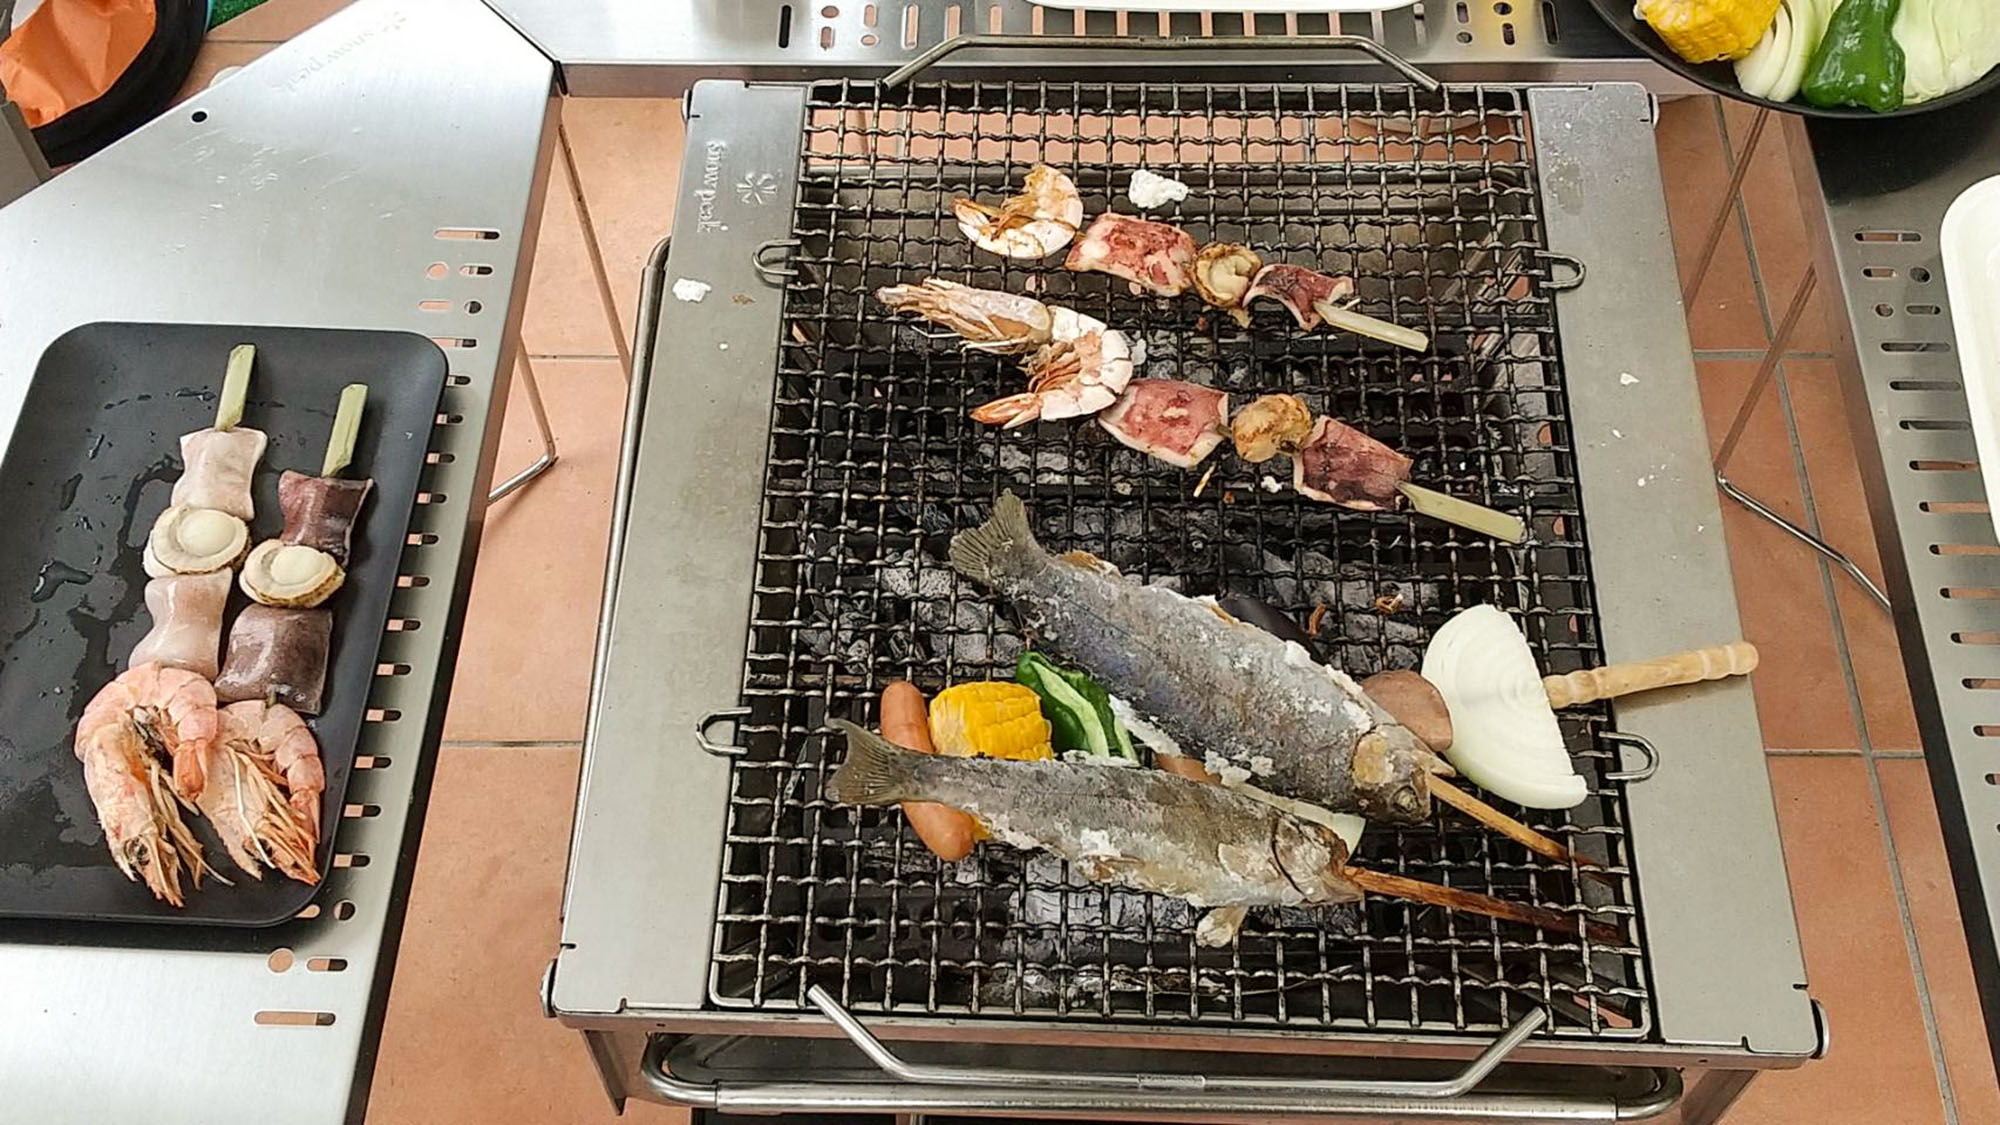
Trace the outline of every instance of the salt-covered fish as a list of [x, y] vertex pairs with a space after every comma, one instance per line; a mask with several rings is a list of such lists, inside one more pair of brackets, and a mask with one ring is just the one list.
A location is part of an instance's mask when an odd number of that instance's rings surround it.
[[205, 679], [215, 679], [219, 666], [223, 618], [234, 579], [227, 569], [199, 575], [173, 575], [152, 579], [144, 589], [145, 604], [154, 624], [132, 651], [128, 660], [131, 666], [157, 663], [195, 673]]
[[1177, 592], [1127, 579], [1107, 564], [1079, 552], [1052, 556], [1036, 541], [1019, 497], [1003, 494], [989, 523], [954, 537], [948, 554], [955, 570], [1012, 601], [1036, 641], [1085, 669], [1183, 753], [1202, 759], [1211, 771], [1296, 799], [1385, 822], [1418, 823], [1430, 812], [1428, 773], [1443, 766], [1412, 732], [1394, 721], [1346, 675], [1315, 662], [1307, 651]]
[[1086, 879], [1180, 897], [1197, 906], [1294, 906], [1358, 901], [1363, 893], [1345, 874], [1347, 848], [1333, 831], [1224, 788], [1196, 783], [1163, 771], [1049, 761], [1031, 762], [934, 756], [898, 749], [876, 735], [843, 721], [848, 756], [828, 782], [831, 799], [851, 805], [885, 805], [908, 801], [934, 802], [970, 813], [996, 839], [1016, 847], [1045, 849], [1066, 860]]

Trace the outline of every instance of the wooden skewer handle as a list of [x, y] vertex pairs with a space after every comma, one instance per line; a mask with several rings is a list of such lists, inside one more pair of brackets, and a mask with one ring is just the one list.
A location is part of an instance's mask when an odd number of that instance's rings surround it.
[[1552, 707], [1561, 708], [1668, 687], [1751, 673], [1758, 664], [1758, 651], [1748, 641], [1688, 651], [1648, 661], [1617, 664], [1544, 678], [1543, 684]]

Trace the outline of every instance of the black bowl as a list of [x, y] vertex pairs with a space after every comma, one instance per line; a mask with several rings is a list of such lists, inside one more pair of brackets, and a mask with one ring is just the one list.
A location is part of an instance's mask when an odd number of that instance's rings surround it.
[[1783, 112], [1821, 118], [1884, 119], [1917, 115], [1963, 102], [2000, 87], [2000, 68], [1994, 69], [1975, 82], [1941, 98], [1885, 112], [1853, 107], [1821, 108], [1801, 102], [1781, 102], [1745, 94], [1736, 81], [1732, 63], [1722, 62], [1691, 64], [1680, 58], [1642, 21], [1633, 14], [1633, 0], [1589, 0], [1599, 15], [1614, 29], [1662, 66], [1719, 95]]

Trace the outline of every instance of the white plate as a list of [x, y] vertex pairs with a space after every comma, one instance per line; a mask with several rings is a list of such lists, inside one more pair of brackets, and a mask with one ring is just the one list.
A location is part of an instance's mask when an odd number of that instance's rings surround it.
[[1396, 10], [1412, 6], [1418, 0], [1040, 0], [1040, 6], [1047, 8], [1147, 12], [1284, 13], [1289, 12], [1314, 13], [1369, 12]]
[[1959, 196], [1947, 211], [1942, 228], [1942, 255], [1960, 365], [1983, 480], [1996, 531], [2000, 536], [2000, 175], [1977, 183]]

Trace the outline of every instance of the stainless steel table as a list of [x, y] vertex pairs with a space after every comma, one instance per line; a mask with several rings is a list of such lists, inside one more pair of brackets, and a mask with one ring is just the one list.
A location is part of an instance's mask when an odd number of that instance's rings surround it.
[[[386, 634], [380, 660], [408, 671], [379, 677], [369, 705], [401, 716], [365, 727], [345, 818], [334, 835], [335, 867], [312, 915], [265, 931], [0, 923], [0, 1118], [27, 1123], [336, 1121], [361, 1112], [401, 924], [499, 428], [544, 181], [554, 67], [476, 0], [364, 0], [0, 212], [0, 443], [33, 421], [18, 414], [42, 349], [64, 331], [94, 320], [158, 320], [405, 329], [449, 341], [450, 375], [431, 448], [441, 455], [422, 485], [442, 501], [418, 507], [403, 572], [429, 581], [396, 591], [391, 614], [426, 627]], [[418, 301], [450, 297], [452, 312], [420, 311]]]
[[1992, 599], [2000, 595], [2000, 551], [1988, 513], [1954, 347], [1953, 315], [1993, 316], [2000, 310], [1952, 309], [1946, 293], [1939, 238], [1944, 212], [1967, 186], [2000, 173], [2000, 93], [1888, 128], [1820, 121], [1803, 130], [1811, 146], [1793, 145], [1802, 182], [1819, 182], [1824, 196], [1810, 212], [1817, 273], [1845, 306], [1847, 317], [1829, 317], [1856, 448], [1991, 1043], [2000, 1054], [2000, 953], [1994, 934], [2000, 908], [2000, 786], [1992, 745], [2000, 671], [2000, 619]]

